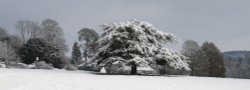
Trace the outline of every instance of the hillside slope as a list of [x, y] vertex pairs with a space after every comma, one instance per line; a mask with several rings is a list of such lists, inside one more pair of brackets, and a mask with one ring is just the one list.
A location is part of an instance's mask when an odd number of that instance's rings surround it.
[[249, 86], [250, 84], [250, 80], [246, 79], [237, 79], [215, 78], [200, 77], [182, 76], [167, 77], [165, 76], [135, 76], [113, 75], [102, 75], [94, 74], [90, 72], [80, 71], [75, 71], [53, 70], [43, 70], [21, 69], [0, 69], [0, 89], [3, 90], [250, 90]]
[[229, 59], [236, 60], [240, 58], [246, 58], [250, 57], [250, 51], [231, 51], [227, 52], [224, 52], [223, 55], [225, 59]]

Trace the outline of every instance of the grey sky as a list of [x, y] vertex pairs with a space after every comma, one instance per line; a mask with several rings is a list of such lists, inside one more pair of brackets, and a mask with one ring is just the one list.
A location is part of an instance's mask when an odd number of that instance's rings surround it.
[[185, 40], [190, 39], [197, 41], [201, 44], [202, 42], [207, 41], [214, 42], [218, 46], [221, 51], [242, 50], [250, 50], [250, 0], [0, 0], [0, 26], [12, 32], [15, 30], [14, 25], [19, 20], [28, 20], [40, 22], [47, 18], [53, 19], [59, 22], [60, 26], [64, 29], [66, 39], [70, 49], [71, 49], [72, 43], [76, 40], [77, 36], [76, 32], [85, 27], [95, 28], [93, 29], [100, 31], [99, 25], [106, 23], [109, 23], [123, 21], [134, 19], [140, 20], [147, 21], [155, 25], [159, 29], [165, 32], [169, 32], [174, 34], [179, 37], [179, 42], [175, 44], [171, 45], [171, 47], [177, 50], [181, 50], [181, 45]]

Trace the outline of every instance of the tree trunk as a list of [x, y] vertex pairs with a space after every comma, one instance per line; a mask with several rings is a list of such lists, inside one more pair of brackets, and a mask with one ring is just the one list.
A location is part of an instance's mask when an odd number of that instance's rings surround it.
[[84, 54], [85, 62], [89, 61], [87, 59], [88, 56], [87, 51], [88, 53], [87, 48], [84, 52]]
[[194, 70], [193, 65], [190, 66], [191, 70], [191, 76], [196, 76], [194, 74]]
[[131, 75], [136, 75], [137, 73], [137, 67], [135, 63], [132, 63], [131, 66]]

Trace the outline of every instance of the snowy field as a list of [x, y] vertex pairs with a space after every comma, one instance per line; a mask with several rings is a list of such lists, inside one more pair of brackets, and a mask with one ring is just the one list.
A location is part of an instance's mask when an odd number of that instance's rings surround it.
[[236, 79], [214, 78], [201, 77], [181, 76], [177, 77], [155, 76], [135, 76], [113, 75], [102, 75], [94, 74], [90, 72], [80, 71], [76, 71], [54, 70], [43, 70], [21, 69], [0, 69], [0, 90], [250, 90], [250, 80], [246, 79]]

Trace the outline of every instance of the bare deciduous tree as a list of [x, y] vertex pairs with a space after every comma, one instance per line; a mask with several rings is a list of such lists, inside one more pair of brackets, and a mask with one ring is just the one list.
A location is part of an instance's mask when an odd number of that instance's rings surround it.
[[26, 40], [27, 31], [26, 26], [26, 24], [24, 20], [20, 20], [22, 21], [18, 21], [16, 25], [17, 31], [18, 29], [19, 34], [21, 37], [22, 43], [25, 44]]
[[64, 43], [66, 42], [64, 38], [64, 34], [63, 30], [55, 20], [49, 19], [44, 19], [46, 20], [42, 21], [41, 27], [42, 25], [42, 38], [47, 42], [52, 45], [53, 45], [59, 49], [60, 55], [63, 55], [64, 57], [64, 53], [68, 51], [68, 48], [66, 44]]
[[191, 75], [193, 76], [198, 74], [198, 70], [196, 69], [199, 69], [198, 66], [199, 63], [198, 62], [199, 56], [197, 55], [200, 49], [200, 47], [197, 42], [196, 42], [192, 40], [188, 40], [184, 42], [182, 49], [182, 54], [187, 57], [188, 57], [190, 62], [189, 61], [189, 65], [191, 70]]
[[27, 25], [26, 27], [27, 29], [28, 37], [31, 38], [38, 38], [40, 36], [42, 28], [41, 30], [41, 26], [40, 28], [39, 23], [31, 21], [26, 21]]
[[95, 53], [97, 49], [96, 41], [97, 41], [99, 37], [98, 33], [94, 30], [89, 28], [84, 28], [82, 29], [78, 32], [79, 37], [78, 35], [79, 42], [80, 41], [82, 41], [83, 55], [85, 59], [86, 62], [88, 60], [86, 59], [90, 56], [92, 56], [91, 54]]
[[31, 38], [37, 38], [39, 35], [41, 31], [41, 29], [38, 23], [36, 22], [25, 20], [22, 20], [18, 21], [16, 25], [17, 31], [18, 31], [21, 38], [23, 44], [25, 44], [27, 41], [28, 40]]

